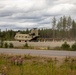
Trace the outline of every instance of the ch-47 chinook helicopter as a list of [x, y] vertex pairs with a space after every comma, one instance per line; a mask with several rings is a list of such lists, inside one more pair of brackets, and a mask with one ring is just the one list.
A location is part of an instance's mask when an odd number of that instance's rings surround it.
[[22, 34], [18, 32], [17, 34], [16, 32], [15, 38], [14, 36], [15, 40], [16, 40], [20, 42], [23, 41], [27, 42], [28, 41], [37, 41], [38, 36], [39, 37], [37, 28], [33, 28], [29, 34]]

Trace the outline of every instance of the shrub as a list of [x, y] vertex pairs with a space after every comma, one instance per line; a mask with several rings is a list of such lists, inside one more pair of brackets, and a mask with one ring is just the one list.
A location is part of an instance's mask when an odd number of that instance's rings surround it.
[[66, 43], [68, 42], [64, 42], [61, 47], [61, 48], [65, 50], [68, 49], [66, 50], [70, 49], [70, 45], [68, 44]]
[[29, 48], [28, 43], [25, 43], [24, 47], [28, 48], [28, 46]]
[[4, 48], [8, 48], [8, 46], [9, 48], [8, 43], [5, 42], [4, 44]]
[[76, 51], [76, 43], [74, 43], [71, 48], [72, 50]]
[[48, 45], [47, 50], [50, 50], [50, 46], [49, 47]]
[[0, 41], [0, 48], [3, 48], [3, 41]]
[[9, 48], [13, 48], [14, 46], [11, 42], [9, 45]]

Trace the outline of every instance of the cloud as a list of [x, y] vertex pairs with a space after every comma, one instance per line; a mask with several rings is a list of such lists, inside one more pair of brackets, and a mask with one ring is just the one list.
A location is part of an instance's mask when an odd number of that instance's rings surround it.
[[75, 20], [76, 10], [76, 1], [74, 0], [73, 1], [69, 0], [0, 0], [0, 28], [3, 29], [7, 29], [5, 28], [10, 29], [18, 29], [22, 28], [20, 29], [24, 28], [23, 29], [36, 27], [38, 28], [43, 27], [47, 27], [48, 29], [50, 25], [51, 28], [51, 23], [53, 16], [56, 16], [57, 20], [59, 16], [67, 15], [67, 16], [69, 15], [73, 17]]
[[[52, 14], [65, 14], [71, 10], [76, 6], [73, 4], [65, 3], [67, 4], [60, 4], [56, 5], [49, 9], [48, 8], [48, 12], [50, 12]], [[62, 11], [63, 11], [63, 12], [62, 13]]]

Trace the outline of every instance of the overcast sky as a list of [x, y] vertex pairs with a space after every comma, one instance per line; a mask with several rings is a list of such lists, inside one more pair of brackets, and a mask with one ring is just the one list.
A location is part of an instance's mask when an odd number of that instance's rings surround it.
[[76, 15], [76, 0], [0, 0], [0, 29], [5, 30], [6, 28], [9, 29], [19, 29], [34, 28], [40, 28], [44, 27], [47, 28], [51, 27], [51, 23], [52, 19], [54, 16], [58, 19], [59, 17], [64, 15], [69, 16], [69, 15], [73, 18], [75, 19]]

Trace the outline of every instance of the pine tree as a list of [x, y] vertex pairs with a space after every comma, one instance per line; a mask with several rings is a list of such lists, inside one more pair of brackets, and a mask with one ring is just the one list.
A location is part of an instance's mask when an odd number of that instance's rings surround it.
[[71, 36], [70, 30], [72, 25], [72, 20], [70, 16], [69, 15], [67, 22], [67, 28], [68, 34], [68, 38], [72, 37]]
[[75, 38], [76, 36], [76, 24], [74, 20], [72, 22], [72, 30], [71, 34], [72, 32], [72, 37]]
[[63, 16], [63, 27], [62, 25], [63, 33], [63, 38], [66, 38], [66, 31], [67, 25], [66, 27], [67, 21], [65, 16]]
[[55, 37], [55, 33], [56, 25], [56, 19], [57, 18], [53, 17], [52, 24], [53, 36], [53, 41]]

